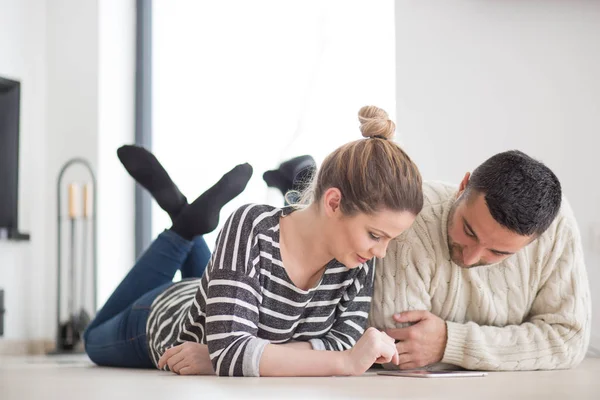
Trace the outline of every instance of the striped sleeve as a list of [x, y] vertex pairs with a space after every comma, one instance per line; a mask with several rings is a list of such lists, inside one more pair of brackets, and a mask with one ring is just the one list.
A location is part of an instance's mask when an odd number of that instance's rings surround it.
[[259, 376], [259, 362], [265, 347], [270, 342], [257, 337], [259, 315], [258, 311], [261, 301], [261, 292], [258, 273], [252, 270], [253, 266], [252, 262], [259, 254], [259, 250], [252, 239], [253, 229], [260, 219], [252, 217], [252, 205], [241, 208], [232, 215], [226, 223], [217, 240], [217, 245], [211, 262], [207, 286], [206, 299], [206, 339], [213, 367], [218, 376]]
[[324, 337], [320, 338], [311, 339], [310, 342], [314, 350], [326, 350], [341, 351], [349, 349], [354, 346], [363, 333], [367, 324], [373, 290], [375, 265], [375, 259], [372, 259], [361, 267], [353, 281], [344, 294], [336, 309], [336, 319], [333, 325], [329, 331]]

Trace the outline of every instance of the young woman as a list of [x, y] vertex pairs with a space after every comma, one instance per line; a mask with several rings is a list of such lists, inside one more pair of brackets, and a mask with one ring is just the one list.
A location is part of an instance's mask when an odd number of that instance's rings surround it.
[[[215, 251], [211, 256], [201, 236], [217, 227], [220, 207], [243, 190], [253, 171], [248, 164], [237, 166], [190, 205], [155, 158], [143, 149], [129, 146], [120, 149], [119, 156], [129, 172], [148, 189], [173, 220], [172, 227], [158, 236], [99, 312], [84, 336], [87, 354], [96, 364], [126, 367], [156, 367], [180, 374], [210, 374], [237, 376], [318, 376], [363, 374], [374, 362], [397, 362], [398, 357], [393, 339], [371, 327], [365, 331], [373, 287], [374, 257], [384, 257], [388, 242], [408, 228], [422, 208], [421, 178], [418, 169], [401, 148], [391, 141], [395, 128], [384, 110], [368, 105], [359, 111], [363, 139], [343, 145], [325, 159], [302, 205], [279, 208], [266, 205], [245, 205], [231, 215], [218, 236]], [[171, 280], [178, 269], [185, 279], [175, 284]]]

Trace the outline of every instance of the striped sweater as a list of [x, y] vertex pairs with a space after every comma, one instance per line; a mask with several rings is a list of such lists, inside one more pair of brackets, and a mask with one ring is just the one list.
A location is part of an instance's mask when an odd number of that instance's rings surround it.
[[279, 245], [279, 219], [292, 212], [292, 208], [276, 208], [264, 205], [246, 205], [237, 210], [227, 221], [217, 239], [215, 250], [202, 278], [185, 280], [172, 285], [153, 302], [147, 325], [147, 334], [151, 358], [156, 366], [160, 357], [168, 348], [190, 341], [207, 344], [214, 369], [218, 375], [241, 376], [260, 376], [259, 363], [265, 347], [268, 343], [279, 344], [293, 341], [309, 341], [315, 350], [345, 350], [351, 348], [363, 333], [367, 322], [373, 286], [374, 260], [350, 270], [336, 260], [330, 260], [320, 281], [314, 288], [303, 290], [295, 286], [287, 274], [283, 265]]

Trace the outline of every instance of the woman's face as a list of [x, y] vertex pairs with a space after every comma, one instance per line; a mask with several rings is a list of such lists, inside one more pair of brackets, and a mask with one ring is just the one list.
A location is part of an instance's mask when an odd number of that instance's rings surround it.
[[415, 215], [407, 211], [400, 212], [396, 211], [384, 210], [371, 214], [360, 213], [350, 216], [346, 216], [338, 209], [339, 214], [333, 219], [328, 232], [331, 238], [330, 250], [336, 259], [348, 268], [355, 268], [374, 257], [384, 258], [389, 242], [411, 226], [415, 219]]

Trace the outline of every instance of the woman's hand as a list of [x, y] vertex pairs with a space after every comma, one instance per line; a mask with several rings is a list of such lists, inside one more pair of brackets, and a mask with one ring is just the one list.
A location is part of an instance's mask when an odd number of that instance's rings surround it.
[[348, 374], [353, 375], [359, 375], [363, 373], [375, 363], [386, 363], [391, 362], [397, 365], [399, 361], [399, 357], [396, 348], [394, 339], [389, 336], [385, 333], [373, 328], [368, 328], [353, 348], [347, 351], [348, 358], [346, 364], [348, 368]]
[[170, 370], [180, 375], [214, 375], [213, 367], [210, 359], [207, 345], [201, 344], [194, 342], [186, 342], [182, 344], [171, 348], [164, 352], [158, 363], [158, 368], [163, 369], [165, 365], [168, 365]]

